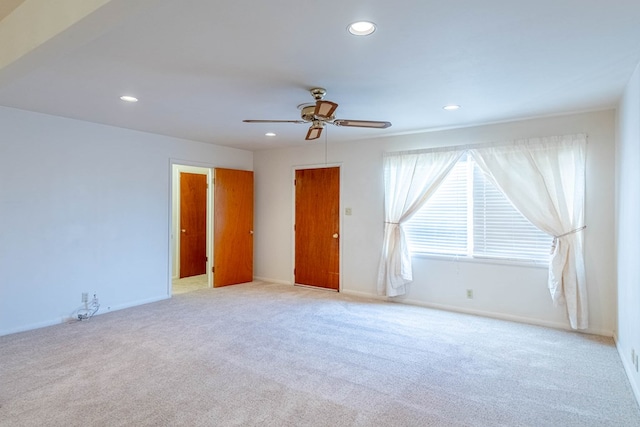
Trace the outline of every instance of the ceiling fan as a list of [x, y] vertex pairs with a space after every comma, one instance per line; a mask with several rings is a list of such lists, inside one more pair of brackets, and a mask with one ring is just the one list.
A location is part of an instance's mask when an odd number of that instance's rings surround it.
[[386, 121], [370, 121], [356, 120], [336, 119], [334, 114], [339, 104], [323, 99], [326, 94], [326, 90], [322, 88], [314, 88], [309, 91], [316, 101], [315, 103], [303, 104], [298, 107], [301, 111], [301, 120], [242, 120], [246, 123], [294, 123], [301, 124], [310, 123], [311, 125], [305, 138], [307, 140], [314, 140], [320, 137], [325, 124], [331, 124], [337, 126], [371, 128], [383, 129], [391, 126], [391, 123]]

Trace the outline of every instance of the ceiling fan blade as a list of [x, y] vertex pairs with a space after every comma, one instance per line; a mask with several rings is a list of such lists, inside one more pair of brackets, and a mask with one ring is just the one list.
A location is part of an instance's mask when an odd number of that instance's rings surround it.
[[338, 106], [338, 104], [330, 101], [322, 100], [318, 100], [315, 107], [314, 114], [317, 117], [324, 119], [328, 119], [332, 117]]
[[307, 123], [307, 122], [300, 120], [243, 120], [243, 122], [248, 123], [295, 123], [300, 124]]
[[375, 128], [382, 129], [390, 127], [392, 123], [385, 121], [373, 121], [351, 120], [338, 119], [331, 122], [335, 125], [339, 126], [352, 127], [371, 128]]
[[306, 134], [305, 140], [314, 140], [319, 138], [322, 132], [323, 128], [324, 127], [320, 126], [312, 125], [309, 129], [307, 135]]

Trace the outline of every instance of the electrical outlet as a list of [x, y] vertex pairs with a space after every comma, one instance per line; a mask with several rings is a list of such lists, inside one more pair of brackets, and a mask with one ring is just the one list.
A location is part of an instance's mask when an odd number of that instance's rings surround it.
[[471, 289], [467, 289], [466, 291], [466, 295], [468, 299], [473, 299], [473, 290]]
[[84, 292], [82, 294], [82, 298], [81, 302], [85, 303], [88, 302], [88, 293]]

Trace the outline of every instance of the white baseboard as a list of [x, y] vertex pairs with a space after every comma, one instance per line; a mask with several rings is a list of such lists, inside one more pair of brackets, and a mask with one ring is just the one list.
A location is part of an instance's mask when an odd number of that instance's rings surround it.
[[[474, 315], [509, 321], [570, 331], [577, 332], [570, 328], [569, 324], [562, 323], [531, 318], [501, 313], [480, 310], [476, 310], [440, 304], [426, 302], [418, 300], [406, 299], [398, 300], [396, 299], [360, 291], [342, 290], [342, 293], [355, 296], [386, 301], [398, 304], [405, 304], [441, 310]], [[611, 337], [613, 336], [613, 331], [598, 329], [585, 329], [587, 330], [576, 331], [590, 334]]]
[[115, 306], [107, 306], [103, 310], [102, 305], [100, 310], [95, 314], [105, 314], [111, 312], [143, 305], [160, 301], [165, 300], [170, 298], [170, 296], [164, 295], [162, 296], [154, 297], [146, 299], [123, 304]]
[[[16, 328], [4, 330], [0, 330], [0, 336], [8, 335], [42, 328], [56, 325], [76, 321], [77, 319], [72, 318], [70, 314], [54, 319], [52, 319], [40, 322], [23, 325]], [[168, 299], [168, 296], [164, 295], [164, 296], [157, 297], [140, 300], [115, 306], [110, 306], [102, 304], [100, 310], [94, 314], [97, 316], [107, 313], [133, 307]]]
[[629, 359], [629, 355], [625, 355], [617, 340], [617, 337], [614, 336], [617, 351], [621, 360], [626, 374], [634, 395], [639, 406], [640, 404], [640, 385], [638, 382], [633, 379], [639, 375], [635, 370], [635, 366], [631, 363]]
[[438, 304], [428, 303], [416, 300], [408, 300], [396, 301], [390, 299], [391, 302], [404, 303], [448, 311], [456, 312], [509, 321], [546, 327], [556, 329], [609, 337], [613, 337], [613, 331], [609, 330], [597, 329], [573, 330], [568, 323], [563, 323], [514, 315], [481, 310], [477, 310]]
[[0, 336], [8, 335], [42, 328], [59, 324], [66, 322], [69, 316], [65, 317], [62, 317], [58, 319], [49, 320], [20, 326], [16, 328], [0, 330]]

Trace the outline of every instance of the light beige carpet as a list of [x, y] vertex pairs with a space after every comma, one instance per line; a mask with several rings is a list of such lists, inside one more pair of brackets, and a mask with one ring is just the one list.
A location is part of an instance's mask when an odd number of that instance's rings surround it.
[[176, 279], [172, 279], [172, 295], [175, 295], [194, 291], [209, 288], [207, 280], [207, 274], [192, 276], [184, 278]]
[[7, 426], [494, 426], [640, 426], [640, 413], [611, 339], [397, 304], [353, 298], [340, 294], [281, 285], [254, 283], [180, 294], [169, 300], [98, 316], [89, 320], [0, 337], [0, 425]]

